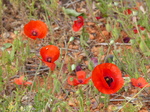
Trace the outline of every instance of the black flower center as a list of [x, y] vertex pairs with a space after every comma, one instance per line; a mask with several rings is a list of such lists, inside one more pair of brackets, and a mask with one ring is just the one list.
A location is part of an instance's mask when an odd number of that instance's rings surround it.
[[78, 81], [79, 83], [83, 83], [83, 80], [79, 79]]
[[143, 85], [140, 83], [138, 83], [138, 86], [141, 87]]
[[109, 87], [110, 87], [112, 82], [113, 82], [113, 79], [110, 77], [107, 76], [106, 75], [105, 80]]
[[32, 35], [35, 36], [39, 35], [38, 34], [38, 32], [34, 31], [32, 31]]
[[53, 58], [49, 57], [45, 60], [50, 63], [51, 63], [52, 59]]

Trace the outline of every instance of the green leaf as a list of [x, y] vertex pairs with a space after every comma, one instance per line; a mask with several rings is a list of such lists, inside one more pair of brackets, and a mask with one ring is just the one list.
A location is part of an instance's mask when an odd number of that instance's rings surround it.
[[3, 64], [10, 63], [10, 53], [9, 55], [8, 51], [4, 50], [2, 54], [2, 62]]
[[114, 28], [112, 31], [112, 34], [114, 37], [116, 41], [118, 39], [120, 34], [120, 30], [118, 28]]
[[71, 68], [72, 71], [75, 70], [76, 66], [77, 65], [73, 64], [72, 63]]
[[63, 6], [63, 11], [67, 14], [72, 16], [77, 17], [83, 14], [83, 13], [76, 12], [75, 10], [71, 9], [67, 8], [69, 9], [65, 9]]
[[[80, 42], [82, 46], [86, 46], [89, 47], [89, 46], [86, 42], [87, 41], [86, 37], [85, 38], [82, 34], [80, 37]], [[86, 41], [85, 41], [85, 40], [86, 40]]]
[[12, 44], [10, 43], [5, 43], [4, 46], [6, 49], [12, 46]]
[[88, 64], [88, 68], [89, 70], [93, 70], [93, 65], [90, 61], [90, 64]]
[[0, 83], [2, 84], [3, 79], [2, 75], [3, 73], [2, 67], [0, 67]]
[[144, 41], [141, 41], [139, 46], [141, 50], [143, 53], [148, 51], [146, 44]]
[[150, 56], [150, 52], [144, 52], [145, 57], [146, 56]]
[[112, 28], [108, 22], [106, 25], [106, 29], [109, 33], [110, 32]]
[[74, 39], [74, 37], [70, 37], [69, 42], [73, 41]]
[[26, 54], [29, 55], [30, 53], [30, 46], [28, 44], [26, 47]]
[[2, 77], [2, 67], [0, 67], [0, 77]]
[[0, 91], [4, 90], [3, 89], [3, 79], [2, 75], [3, 71], [2, 72], [2, 67], [0, 67]]
[[15, 56], [15, 49], [13, 45], [11, 52], [10, 53], [10, 59], [12, 62]]
[[10, 43], [6, 43], [2, 46], [4, 47], [1, 47], [1, 50], [4, 51], [6, 49], [11, 47], [13, 45]]

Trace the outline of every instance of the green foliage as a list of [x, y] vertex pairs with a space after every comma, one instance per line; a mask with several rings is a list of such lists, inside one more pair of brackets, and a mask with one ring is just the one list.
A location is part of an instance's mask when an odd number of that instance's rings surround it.
[[75, 70], [76, 66], [77, 65], [73, 64], [72, 63], [71, 68], [72, 71]]
[[77, 17], [81, 15], [83, 14], [75, 11], [76, 10], [71, 9], [67, 8], [69, 9], [65, 9], [63, 6], [63, 11], [68, 15], [72, 16]]
[[[144, 15], [140, 10], [137, 15], [139, 19], [137, 23], [130, 20], [136, 15], [124, 15], [123, 12], [126, 7], [121, 7], [120, 2], [115, 4], [116, 7], [113, 7], [112, 0], [97, 0], [94, 2], [91, 0], [88, 4], [96, 3], [96, 5], [100, 11], [99, 13], [106, 19], [106, 24], [104, 23], [106, 30], [111, 34], [109, 39], [104, 42], [110, 42], [107, 47], [99, 46], [105, 50], [101, 50], [97, 57], [99, 58], [99, 62], [102, 63], [103, 56], [109, 56], [109, 53], [113, 53], [114, 57], [113, 59], [107, 57], [108, 61], [116, 64], [122, 71], [123, 75], [128, 73], [131, 77], [137, 78], [143, 74], [149, 80], [148, 68], [144, 67], [150, 63], [148, 56], [150, 56], [150, 47], [149, 30], [150, 32], [149, 21], [150, 1], [146, 0], [146, 12], [148, 8], [148, 12]], [[54, 71], [53, 75], [50, 74], [53, 80], [51, 88], [47, 90], [48, 79], [44, 79], [44, 87], [39, 86], [34, 99], [34, 104], [25, 106], [21, 104], [21, 99], [26, 93], [26, 91], [34, 91], [34, 88], [23, 88], [19, 86], [17, 87], [17, 91], [13, 91], [11, 96], [3, 96], [0, 99], [0, 111], [17, 112], [50, 112], [48, 111], [56, 112], [61, 110], [63, 112], [71, 112], [76, 111], [83, 112], [91, 109], [92, 101], [91, 103], [91, 98], [96, 100], [96, 103], [100, 103], [104, 104], [102, 110], [105, 110], [107, 108], [109, 101], [109, 95], [102, 94], [96, 89], [91, 80], [86, 87], [83, 86], [75, 87], [65, 84], [70, 87], [63, 89], [64, 83], [67, 83], [67, 77], [75, 70], [76, 66], [76, 61], [67, 63], [68, 73], [63, 73], [62, 68], [64, 64], [65, 57], [62, 52], [60, 58], [62, 64], [59, 60], [56, 64], [58, 69], [60, 69], [59, 73]], [[92, 46], [96, 46], [98, 40], [90, 40], [88, 32], [86, 31], [87, 23], [86, 25], [87, 20], [85, 21], [85, 25], [82, 30], [82, 34], [75, 32], [71, 33], [66, 31], [62, 32], [65, 25], [61, 23], [61, 19], [67, 23], [71, 27], [70, 21], [65, 18], [67, 15], [76, 17], [81, 15], [85, 16], [84, 14], [70, 8], [60, 8], [60, 7], [56, 0], [49, 0], [51, 1], [43, 0], [29, 0], [19, 1], [11, 0], [11, 3], [15, 2], [16, 5], [13, 4], [16, 8], [24, 4], [27, 11], [27, 15], [31, 18], [46, 20], [46, 24], [47, 23], [50, 29], [50, 34], [52, 37], [54, 32], [53, 26], [58, 25], [58, 32], [62, 30], [61, 35], [63, 37], [63, 41], [69, 41], [66, 49], [66, 55], [70, 54], [73, 55], [67, 47], [76, 40], [75, 33], [80, 37], [80, 41], [81, 48], [80, 50], [88, 60], [89, 64], [85, 65], [85, 69], [89, 70], [88, 76], [89, 74], [90, 76], [94, 66], [90, 59], [95, 54], [91, 50], [88, 41], [93, 42]], [[12, 43], [5, 43], [1, 49], [2, 51], [2, 55], [0, 58], [0, 91], [2, 91], [4, 86], [4, 82], [6, 82], [13, 76], [20, 72], [25, 65], [24, 64], [27, 58], [32, 56], [30, 49], [30, 41], [26, 41], [22, 40], [22, 38], [18, 36], [18, 32], [14, 32], [16, 37]], [[132, 44], [130, 47], [133, 49], [126, 49], [125, 46], [121, 48], [116, 45], [116, 40], [122, 39], [121, 35], [122, 31], [126, 32], [128, 36], [132, 38]], [[134, 34], [132, 28], [139, 24], [145, 27], [147, 31], [142, 31], [138, 34]], [[74, 98], [78, 101], [77, 110], [72, 110], [72, 108], [67, 101], [72, 98]], [[125, 112], [133, 111], [137, 111], [136, 107], [132, 104], [128, 103], [124, 108]], [[50, 37], [47, 42], [54, 45], [56, 41], [53, 39], [49, 41]], [[127, 80], [125, 86], [130, 85], [129, 80]], [[55, 44], [62, 45], [59, 43], [64, 43], [61, 40]], [[117, 13], [117, 18], [114, 17], [114, 12]], [[91, 21], [94, 23], [98, 23], [102, 21]], [[75, 59], [68, 56], [70, 60]], [[33, 84], [37, 86], [37, 81]], [[67, 14], [62, 17], [63, 13]], [[126, 93], [129, 89], [125, 89]], [[92, 10], [93, 6], [89, 7]], [[87, 12], [92, 12], [97, 9]], [[66, 38], [64, 40], [64, 34]], [[92, 15], [96, 16], [94, 13]], [[47, 41], [46, 39], [43, 41]], [[82, 58], [80, 61], [82, 62]], [[43, 43], [40, 44], [43, 45]]]
[[1, 49], [2, 50], [4, 50], [11, 47], [13, 45], [10, 43], [5, 43]]
[[0, 69], [0, 93], [3, 89], [3, 76], [2, 78], [3, 71], [1, 66]]
[[1, 60], [2, 62], [2, 64], [11, 64], [10, 55], [10, 53], [6, 50], [4, 50], [2, 54]]
[[119, 38], [120, 34], [120, 29], [115, 27], [114, 29], [113, 27], [112, 34], [115, 40], [117, 40]]
[[150, 43], [150, 39], [145, 40], [147, 41], [141, 40], [139, 46], [144, 55], [149, 56], [150, 56], [150, 46], [149, 48]]
[[85, 28], [83, 28], [82, 31], [82, 33], [80, 37], [80, 43], [83, 48], [84, 46], [86, 47], [90, 46], [87, 44], [87, 42], [89, 39], [89, 34], [87, 33]]
[[100, 3], [98, 4], [97, 5], [97, 6], [103, 15], [103, 17], [107, 17], [108, 15], [108, 3], [106, 1], [102, 0], [96, 0]]
[[[130, 103], [129, 102], [123, 110], [125, 112], [134, 112], [138, 111], [137, 107]], [[123, 103], [123, 105], [124, 105], [124, 104]]]

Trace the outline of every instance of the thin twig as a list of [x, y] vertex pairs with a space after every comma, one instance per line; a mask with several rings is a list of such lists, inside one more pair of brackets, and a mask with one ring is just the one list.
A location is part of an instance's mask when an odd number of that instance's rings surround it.
[[[110, 102], [117, 102], [118, 100], [118, 102], [122, 101], [126, 101], [128, 99], [110, 99]], [[133, 99], [132, 98], [131, 102], [137, 100], [137, 98]]]
[[71, 3], [67, 3], [63, 5], [66, 7], [66, 8], [73, 4], [74, 4], [81, 1], [82, 0], [77, 0], [73, 2], [71, 0]]
[[[115, 45], [126, 46], [131, 46], [133, 44], [129, 43], [114, 43]], [[111, 44], [108, 43], [98, 43], [94, 45], [100, 45], [107, 46]]]
[[41, 69], [37, 71], [38, 70], [31, 71], [27, 70], [29, 71], [25, 71], [25, 73], [31, 73], [44, 71], [51, 69], [47, 67], [48, 68]]
[[64, 48], [60, 48], [63, 50], [67, 50], [75, 52], [79, 52], [79, 50], [70, 49]]

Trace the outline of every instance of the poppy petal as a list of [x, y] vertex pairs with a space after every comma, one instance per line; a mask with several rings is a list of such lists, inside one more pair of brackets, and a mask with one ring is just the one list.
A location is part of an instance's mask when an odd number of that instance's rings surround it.
[[[146, 87], [150, 87], [150, 85], [147, 85], [149, 83], [143, 77], [139, 77], [138, 79], [133, 78], [131, 80], [132, 85], [136, 87], [143, 88], [145, 85]], [[147, 86], [146, 85], [147, 85]]]
[[19, 78], [14, 79], [14, 83], [18, 85], [23, 85], [24, 81], [24, 76], [22, 76]]
[[56, 66], [56, 64], [54, 63], [50, 63], [43, 60], [42, 61], [52, 70], [50, 71], [54, 71], [54, 70]]
[[82, 80], [83, 78], [83, 81], [86, 77], [86, 72], [82, 71], [78, 71], [77, 73], [76, 71], [77, 79]]
[[32, 82], [24, 82], [24, 84], [25, 86], [32, 85]]
[[78, 20], [74, 21], [73, 27], [72, 25], [73, 31], [75, 31], [76, 32], [80, 30], [80, 29], [84, 24], [84, 20], [82, 16], [80, 16], [79, 15]]
[[[77, 78], [76, 80], [73, 76], [69, 76], [67, 81], [68, 83], [69, 84], [75, 86], [79, 84], [77, 80]], [[73, 80], [71, 82], [71, 77]]]
[[94, 84], [95, 87], [101, 92], [105, 94], [111, 94], [116, 92], [120, 89], [121, 89], [124, 83], [120, 69], [115, 65], [111, 63], [102, 63], [104, 64], [99, 64], [101, 65], [96, 66], [92, 72], [92, 80]]
[[43, 22], [39, 20], [36, 21], [32, 20], [24, 26], [24, 31], [25, 35], [32, 39], [40, 38], [44, 38], [46, 35], [48, 31], [47, 25]]
[[42, 58], [44, 61], [48, 61], [49, 58], [51, 58], [51, 61], [50, 62], [52, 63], [56, 61], [59, 57], [60, 56], [60, 52], [58, 47], [53, 45], [49, 45], [44, 47], [43, 46], [40, 50], [40, 53], [42, 57]]
[[89, 78], [85, 79], [83, 83], [83, 84], [87, 84], [91, 78], [90, 76]]
[[132, 14], [132, 10], [130, 9], [126, 9], [124, 12], [124, 14], [128, 15]]

